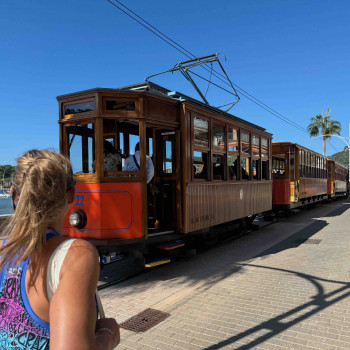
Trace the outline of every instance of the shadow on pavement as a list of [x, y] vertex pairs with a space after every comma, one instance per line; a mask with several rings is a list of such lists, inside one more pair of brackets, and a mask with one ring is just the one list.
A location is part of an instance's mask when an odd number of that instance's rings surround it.
[[275, 254], [287, 249], [296, 248], [328, 225], [326, 221], [322, 220], [317, 220], [308, 226], [302, 229], [291, 236], [282, 241], [266, 250], [255, 256], [256, 257], [260, 257], [271, 254]]
[[[255, 339], [244, 345], [237, 344], [236, 350], [244, 350], [251, 349], [302, 321], [332, 305], [350, 296], [350, 283], [324, 279], [294, 271], [270, 267], [251, 264], [238, 264], [238, 265], [279, 271], [281, 272], [293, 274], [301, 278], [306, 279], [315, 286], [317, 290], [317, 294], [311, 298], [308, 302], [302, 304], [290, 310], [248, 329], [247, 330], [209, 347], [208, 347], [203, 350], [211, 350], [220, 349], [226, 346], [231, 345], [231, 346], [236, 342], [248, 336], [251, 336], [258, 332], [266, 331], [267, 333], [263, 335], [257, 334]], [[339, 288], [330, 292], [325, 294], [321, 282], [338, 284]], [[286, 319], [292, 317], [293, 319], [289, 321]]]
[[[328, 225], [326, 221], [320, 218], [337, 216], [342, 214], [349, 209], [349, 203], [344, 202], [340, 207], [325, 215], [319, 212], [310, 220], [311, 224], [308, 225], [282, 241], [258, 254], [254, 254], [250, 247], [259, 236], [263, 238], [264, 232], [254, 232], [223, 245], [216, 246], [192, 258], [178, 261], [170, 265], [161, 266], [141, 275], [125, 281], [121, 284], [109, 287], [111, 291], [118, 290], [118, 295], [121, 297], [133, 294], [138, 294], [153, 288], [156, 285], [163, 285], [167, 287], [195, 287], [201, 282], [200, 290], [205, 291], [215, 284], [228, 277], [234, 274], [245, 274], [244, 264], [239, 265], [237, 262], [275, 254], [291, 248], [296, 248], [323, 229]], [[245, 250], [245, 254], [241, 252]]]

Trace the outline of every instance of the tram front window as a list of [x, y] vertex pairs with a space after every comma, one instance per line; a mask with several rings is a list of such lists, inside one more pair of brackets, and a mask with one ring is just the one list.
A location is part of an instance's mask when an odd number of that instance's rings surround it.
[[87, 124], [77, 124], [73, 126], [69, 126], [66, 128], [67, 132], [68, 152], [72, 166], [73, 172], [75, 174], [86, 174], [94, 172], [93, 165], [95, 158], [95, 132], [94, 123]]

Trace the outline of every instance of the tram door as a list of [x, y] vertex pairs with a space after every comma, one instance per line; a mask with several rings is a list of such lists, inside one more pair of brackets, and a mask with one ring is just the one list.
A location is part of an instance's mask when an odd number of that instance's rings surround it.
[[176, 140], [178, 136], [178, 131], [172, 130], [163, 130], [156, 130], [155, 135], [155, 172], [154, 183], [156, 190], [154, 195], [156, 200], [155, 203], [155, 216], [158, 221], [159, 229], [163, 229], [176, 228], [177, 224], [177, 183], [179, 183], [179, 177], [177, 169], [177, 157], [180, 157], [176, 153]]

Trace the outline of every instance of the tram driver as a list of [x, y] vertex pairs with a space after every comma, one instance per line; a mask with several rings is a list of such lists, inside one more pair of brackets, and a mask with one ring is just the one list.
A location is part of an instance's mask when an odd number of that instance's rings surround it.
[[[140, 158], [139, 141], [135, 146], [135, 154], [130, 156], [125, 160], [125, 164], [122, 170], [125, 171], [139, 171], [140, 169]], [[147, 183], [149, 183], [152, 179], [154, 175], [154, 166], [151, 157], [147, 156], [146, 154], [146, 159], [147, 179]]]

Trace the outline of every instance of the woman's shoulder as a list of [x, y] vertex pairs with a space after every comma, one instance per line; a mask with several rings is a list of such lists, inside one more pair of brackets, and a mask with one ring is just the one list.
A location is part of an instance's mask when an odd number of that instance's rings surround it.
[[97, 250], [92, 244], [85, 240], [81, 239], [75, 239], [71, 244], [65, 258], [64, 263], [65, 266], [70, 268], [70, 269], [75, 267], [81, 269], [87, 270], [99, 268], [99, 258]]

